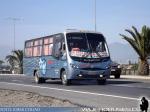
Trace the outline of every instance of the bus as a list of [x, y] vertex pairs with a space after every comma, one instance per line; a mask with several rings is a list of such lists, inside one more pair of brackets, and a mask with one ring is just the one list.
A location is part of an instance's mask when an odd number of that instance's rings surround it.
[[23, 66], [23, 73], [27, 75], [33, 76], [36, 83], [44, 83], [47, 79], [51, 79], [53, 80], [57, 79], [61, 79], [62, 84], [65, 85], [70, 85], [72, 81], [73, 80], [88, 79], [95, 80], [100, 84], [105, 84], [110, 75], [111, 71], [111, 60], [109, 51], [105, 37], [100, 33], [98, 32], [87, 31], [73, 30], [66, 30], [65, 32], [52, 35], [39, 38], [37, 38], [25, 41], [24, 51]]

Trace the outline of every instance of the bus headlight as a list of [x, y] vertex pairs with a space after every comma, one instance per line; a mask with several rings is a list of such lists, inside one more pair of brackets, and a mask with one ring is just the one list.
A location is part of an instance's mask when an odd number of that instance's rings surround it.
[[111, 67], [111, 65], [109, 65], [105, 67], [107, 68], [105, 69], [110, 69]]
[[118, 64], [118, 68], [121, 68], [120, 64], [119, 66]]
[[101, 79], [103, 76], [102, 74], [99, 75]]

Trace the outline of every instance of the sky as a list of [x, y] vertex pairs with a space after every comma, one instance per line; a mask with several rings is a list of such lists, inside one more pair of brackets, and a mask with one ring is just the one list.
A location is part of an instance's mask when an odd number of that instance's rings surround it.
[[[0, 0], [0, 50], [1, 46], [6, 47], [13, 48], [13, 40], [14, 36], [13, 29], [13, 22], [10, 18], [18, 18], [21, 20], [16, 21], [15, 25], [16, 27], [16, 49], [23, 49], [24, 45], [24, 41], [28, 39], [41, 37], [65, 31], [65, 29], [75, 29], [90, 30], [94, 30], [94, 0]], [[113, 43], [117, 42], [122, 43], [126, 43], [119, 35], [119, 33], [126, 34], [125, 29], [129, 29], [133, 26], [137, 27], [139, 31], [143, 25], [150, 26], [150, 0], [97, 0], [96, 4], [97, 8], [97, 14], [96, 12], [97, 18], [97, 31], [101, 32], [106, 38], [109, 43]]]

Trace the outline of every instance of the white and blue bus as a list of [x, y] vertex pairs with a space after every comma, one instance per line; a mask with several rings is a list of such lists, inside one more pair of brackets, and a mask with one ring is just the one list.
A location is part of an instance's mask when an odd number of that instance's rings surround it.
[[63, 85], [70, 85], [72, 80], [89, 79], [93, 79], [97, 80], [98, 84], [105, 84], [105, 83], [108, 77], [109, 79], [111, 68], [111, 61], [109, 52], [108, 47], [106, 41], [104, 37], [101, 33], [89, 31], [71, 30], [67, 30], [63, 33], [60, 33], [44, 37], [38, 38], [33, 39], [25, 41], [25, 45], [23, 63], [23, 70], [24, 74], [29, 75], [33, 75], [36, 83], [42, 83], [46, 81], [48, 79], [61, 79]]

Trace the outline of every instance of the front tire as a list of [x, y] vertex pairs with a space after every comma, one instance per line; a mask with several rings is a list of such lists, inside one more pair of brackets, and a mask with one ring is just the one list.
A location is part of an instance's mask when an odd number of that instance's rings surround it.
[[61, 78], [62, 84], [67, 86], [71, 84], [71, 80], [67, 79], [67, 75], [65, 71], [62, 71]]
[[116, 74], [118, 75], [115, 75], [115, 79], [119, 79], [120, 78], [120, 74]]

